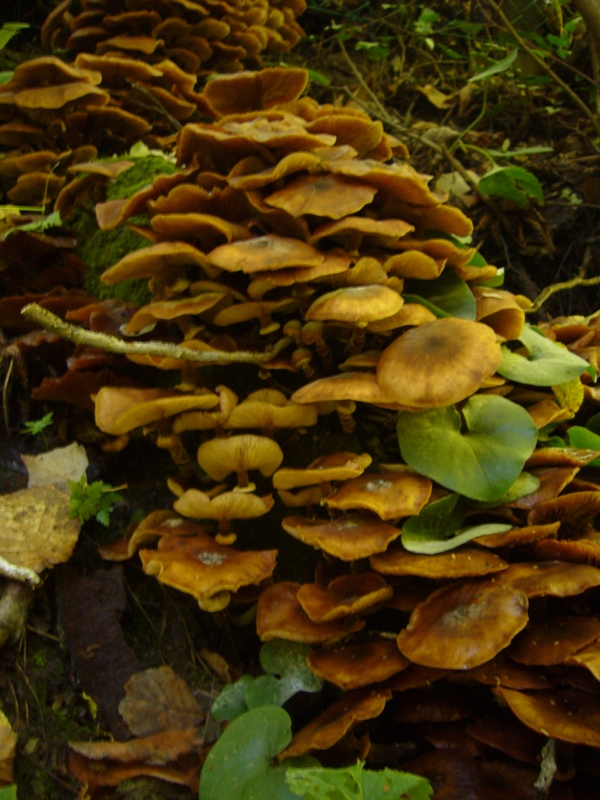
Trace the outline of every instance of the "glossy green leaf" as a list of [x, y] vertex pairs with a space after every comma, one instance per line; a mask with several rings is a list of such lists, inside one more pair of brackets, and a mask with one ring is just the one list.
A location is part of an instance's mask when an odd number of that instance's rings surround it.
[[308, 645], [279, 639], [275, 639], [261, 646], [260, 657], [261, 664], [266, 673], [279, 676], [287, 694], [286, 699], [299, 691], [313, 692], [320, 691], [324, 682], [312, 672], [307, 665], [306, 656], [310, 649]]
[[14, 785], [7, 786], [0, 788], [0, 800], [17, 800], [17, 786], [13, 784]]
[[286, 778], [292, 789], [305, 800], [381, 800], [388, 797], [393, 800], [430, 800], [433, 789], [425, 778], [408, 773], [387, 769], [380, 771], [364, 770], [364, 763], [359, 761], [356, 765], [337, 769], [319, 767], [307, 768], [293, 768], [288, 769]]
[[500, 498], [513, 484], [536, 445], [537, 429], [528, 413], [519, 405], [497, 395], [475, 395], [466, 402], [462, 411], [466, 431], [461, 431], [461, 416], [454, 405], [420, 412], [399, 412], [397, 431], [402, 458], [415, 470], [449, 489], [472, 499], [490, 501]]
[[17, 33], [22, 30], [30, 27], [28, 23], [11, 22], [9, 23], [4, 23], [0, 29], [0, 50], [2, 50]]
[[465, 513], [465, 503], [464, 498], [457, 494], [451, 494], [424, 507], [418, 515], [411, 517], [404, 523], [402, 531], [402, 544], [407, 551], [424, 554], [435, 554], [454, 549], [476, 537], [509, 531], [512, 526], [504, 524], [490, 524], [461, 528]]
[[494, 501], [488, 502], [475, 501], [474, 504], [477, 508], [489, 508], [508, 503], [513, 502], [536, 491], [540, 485], [540, 481], [536, 476], [531, 473], [523, 471], [516, 479], [509, 489], [498, 499]]
[[298, 800], [299, 796], [292, 791], [285, 780], [286, 768], [282, 766], [273, 766], [272, 761], [291, 741], [291, 720], [287, 712], [277, 706], [265, 706], [246, 712], [232, 722], [209, 752], [201, 774], [199, 800]]
[[[600, 435], [586, 428], [579, 426], [571, 426], [568, 431], [569, 445], [573, 447], [600, 451]], [[587, 466], [600, 467], [600, 457], [590, 462]]]
[[500, 74], [510, 69], [518, 54], [518, 48], [515, 48], [511, 53], [499, 62], [497, 62], [481, 72], [469, 78], [469, 82], [474, 82], [484, 80], [496, 74]]
[[484, 175], [479, 182], [479, 189], [489, 196], [500, 197], [514, 203], [520, 208], [528, 208], [532, 200], [536, 200], [540, 205], [544, 204], [543, 190], [536, 176], [524, 168], [516, 166], [496, 167]]
[[416, 297], [417, 302], [421, 302], [432, 310], [438, 316], [452, 316], [475, 321], [476, 315], [476, 304], [474, 296], [466, 282], [460, 279], [456, 272], [451, 269], [445, 269], [439, 277], [433, 280], [410, 280], [405, 282], [406, 295], [403, 291], [403, 296], [406, 300], [408, 295]]
[[528, 357], [516, 352], [511, 352], [506, 346], [502, 346], [503, 359], [497, 371], [501, 375], [510, 380], [536, 386], [549, 386], [564, 383], [580, 376], [589, 366], [587, 362], [533, 329], [530, 325], [526, 324], [518, 340], [523, 344], [529, 353]]
[[232, 720], [248, 710], [248, 706], [246, 700], [246, 693], [249, 687], [253, 684], [255, 679], [249, 675], [245, 675], [232, 684], [226, 685], [218, 696], [214, 700], [211, 708], [211, 712], [214, 718], [219, 721], [228, 720]]

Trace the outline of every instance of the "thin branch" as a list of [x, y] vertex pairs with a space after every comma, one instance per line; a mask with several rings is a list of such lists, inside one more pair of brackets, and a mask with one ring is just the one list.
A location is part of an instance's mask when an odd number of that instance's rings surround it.
[[21, 312], [26, 318], [76, 344], [91, 346], [108, 352], [125, 355], [147, 355], [177, 359], [191, 362], [210, 363], [247, 363], [264, 364], [274, 359], [279, 353], [294, 341], [289, 337], [283, 337], [265, 352], [255, 353], [244, 351], [232, 352], [216, 351], [195, 351], [182, 345], [158, 341], [138, 342], [126, 342], [112, 335], [91, 331], [63, 321], [57, 316], [35, 303], [30, 303], [23, 308]]
[[600, 138], [600, 122], [597, 115], [592, 112], [591, 110], [571, 88], [567, 83], [562, 80], [519, 33], [512, 24], [504, 12], [494, 0], [486, 0], [494, 10], [517, 43], [547, 74], [556, 84], [560, 86], [569, 97], [580, 109], [589, 120], [594, 128], [596, 135]]
[[600, 285], [600, 275], [592, 278], [586, 278], [576, 277], [564, 282], [553, 284], [545, 288], [535, 299], [531, 308], [526, 309], [525, 313], [531, 314], [537, 312], [548, 299], [553, 295], [559, 292], [581, 286]]

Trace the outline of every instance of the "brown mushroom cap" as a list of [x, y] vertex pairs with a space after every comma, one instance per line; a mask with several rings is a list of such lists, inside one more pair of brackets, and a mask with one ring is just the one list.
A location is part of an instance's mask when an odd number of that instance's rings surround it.
[[180, 536], [164, 537], [160, 540], [157, 550], [140, 550], [140, 556], [146, 574], [156, 575], [161, 582], [190, 594], [200, 601], [205, 601], [217, 596], [224, 602], [221, 608], [229, 602], [229, 593], [249, 584], [257, 585], [266, 578], [272, 575], [277, 554], [276, 550], [240, 552], [230, 547], [217, 544], [209, 535]]
[[358, 514], [346, 514], [332, 521], [306, 519], [299, 517], [286, 517], [282, 522], [283, 529], [296, 538], [344, 561], [352, 561], [385, 551], [389, 543], [401, 535], [401, 529], [371, 516]]
[[359, 508], [374, 512], [383, 520], [406, 517], [418, 514], [427, 502], [431, 494], [432, 484], [430, 480], [419, 475], [391, 473], [369, 473], [337, 485], [335, 492], [324, 499], [324, 504], [328, 507], [344, 511]]
[[349, 452], [341, 452], [320, 457], [314, 461], [305, 469], [284, 468], [277, 471], [273, 476], [273, 488], [284, 490], [314, 485], [335, 480], [345, 480], [356, 477], [361, 474], [372, 463], [372, 457], [365, 453], [360, 455]]
[[238, 519], [247, 519], [259, 517], [267, 513], [273, 507], [273, 499], [271, 495], [260, 497], [251, 493], [229, 492], [224, 492], [212, 498], [200, 490], [191, 488], [176, 500], [173, 507], [179, 514], [197, 519], [213, 519], [223, 522]]
[[355, 617], [346, 617], [342, 619], [319, 623], [311, 621], [296, 598], [301, 585], [290, 581], [276, 583], [263, 591], [259, 598], [257, 612], [257, 632], [262, 642], [278, 638], [292, 641], [316, 644], [316, 643], [335, 642], [363, 628], [365, 623]]
[[140, 249], [129, 253], [109, 269], [102, 274], [101, 278], [103, 282], [111, 285], [124, 280], [146, 277], [152, 277], [158, 274], [176, 275], [188, 265], [204, 266], [208, 263], [203, 253], [188, 243], [184, 242], [169, 241], [159, 243], [150, 247]]
[[283, 459], [283, 454], [278, 444], [267, 437], [250, 434], [245, 434], [226, 438], [219, 438], [203, 443], [198, 450], [198, 463], [211, 478], [218, 481], [222, 480], [233, 472], [241, 473], [253, 469], [258, 469], [266, 477], [271, 475], [278, 467]]
[[276, 270], [288, 267], [314, 267], [320, 265], [324, 259], [324, 255], [308, 243], [287, 237], [283, 237], [272, 234], [262, 236], [217, 247], [208, 254], [208, 261], [213, 265], [230, 272], [241, 270], [245, 273], [251, 273], [263, 270]]
[[259, 72], [239, 72], [233, 75], [223, 75], [207, 83], [204, 92], [204, 96], [212, 111], [218, 116], [267, 109], [294, 101], [303, 93], [308, 81], [308, 71], [301, 69], [276, 67], [264, 69]]
[[348, 286], [323, 295], [313, 302], [304, 315], [307, 321], [313, 320], [334, 321], [365, 327], [369, 323], [386, 318], [396, 313], [401, 307], [404, 299], [395, 291], [385, 286], [377, 285], [366, 285], [364, 286]]
[[393, 589], [378, 574], [371, 572], [367, 572], [356, 575], [343, 575], [331, 581], [325, 589], [317, 584], [304, 584], [297, 593], [297, 598], [310, 619], [315, 622], [325, 622], [358, 613], [363, 610], [389, 599], [393, 594]]
[[484, 324], [450, 317], [423, 324], [406, 332], [395, 340], [381, 355], [377, 367], [376, 378], [387, 396], [391, 396], [398, 402], [408, 406], [425, 409], [450, 405], [465, 399], [478, 390], [484, 380], [494, 374], [502, 359], [502, 353], [493, 330]]
[[480, 576], [504, 570], [508, 567], [508, 563], [494, 553], [490, 553], [480, 549], [471, 547], [462, 547], [453, 551], [434, 555], [425, 555], [414, 553], [398, 548], [390, 549], [384, 553], [371, 556], [370, 561], [372, 568], [381, 574], [402, 575], [411, 575], [433, 579], [455, 579]]
[[375, 376], [368, 373], [356, 372], [346, 372], [341, 374], [316, 380], [302, 387], [292, 395], [291, 400], [297, 403], [314, 403], [331, 401], [350, 400], [388, 406], [393, 404], [395, 408], [407, 408], [396, 403], [393, 393], [384, 390]]
[[600, 747], [600, 698], [589, 693], [571, 689], [560, 691], [542, 691], [529, 694], [505, 688], [499, 688], [495, 691], [507, 702], [511, 710], [524, 724], [547, 737], [574, 743], [590, 745], [596, 748]]
[[275, 390], [259, 390], [252, 393], [243, 401], [234, 408], [224, 424], [224, 429], [257, 428], [266, 431], [271, 431], [276, 428], [297, 428], [315, 425], [317, 421], [317, 411], [315, 406], [295, 404], [288, 400], [284, 394]]
[[207, 409], [217, 405], [218, 397], [211, 392], [200, 394], [185, 394], [173, 390], [102, 386], [96, 397], [96, 423], [100, 430], [117, 435], [129, 432], [135, 428], [160, 420], [191, 409]]
[[408, 625], [398, 636], [398, 645], [402, 653], [413, 662], [432, 667], [464, 670], [485, 663], [506, 647], [517, 633], [524, 628], [528, 620], [528, 603], [526, 595], [522, 591], [491, 581], [474, 580], [450, 584], [434, 592], [412, 612]]
[[514, 563], [497, 576], [497, 581], [509, 584], [525, 593], [528, 598], [543, 596], [567, 597], [580, 594], [590, 588], [600, 585], [600, 571], [597, 567], [585, 564], [574, 564], [561, 561], [551, 561], [539, 563]]
[[296, 178], [283, 188], [278, 190], [264, 199], [268, 205], [285, 210], [294, 217], [310, 214], [337, 220], [348, 215], [355, 214], [372, 201], [377, 191], [375, 187], [340, 176], [325, 174], [314, 176], [301, 176]]
[[330, 747], [360, 721], [376, 717], [381, 714], [387, 701], [391, 696], [391, 692], [386, 689], [370, 690], [365, 689], [349, 692], [314, 720], [294, 735], [289, 746], [278, 756], [279, 760], [300, 756], [314, 749], [324, 750]]
[[585, 616], [560, 616], [541, 623], [530, 623], [515, 639], [511, 644], [508, 652], [511, 658], [520, 663], [528, 665], [551, 665], [564, 663], [565, 659], [600, 638], [600, 620], [594, 617]]
[[354, 644], [310, 651], [307, 655], [308, 666], [317, 676], [332, 683], [345, 691], [356, 689], [386, 680], [406, 668], [410, 662], [399, 652], [395, 641], [381, 639], [359, 644]]

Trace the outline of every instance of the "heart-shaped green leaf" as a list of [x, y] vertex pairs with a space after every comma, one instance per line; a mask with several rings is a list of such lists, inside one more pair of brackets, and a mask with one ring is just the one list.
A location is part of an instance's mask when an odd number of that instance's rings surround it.
[[201, 774], [199, 800], [266, 800], [299, 800], [299, 796], [290, 789], [285, 779], [286, 768], [273, 766], [271, 760], [287, 746], [291, 739], [291, 720], [286, 711], [277, 706], [266, 706], [246, 712], [232, 722], [209, 752]]
[[214, 718], [219, 721], [228, 720], [232, 720], [248, 710], [248, 706], [246, 700], [246, 693], [253, 684], [255, 680], [251, 675], [245, 675], [233, 683], [226, 685], [218, 696], [214, 700], [211, 708], [211, 712]]
[[483, 176], [479, 183], [479, 188], [487, 195], [500, 197], [515, 203], [520, 208], [528, 208], [532, 200], [536, 200], [540, 205], [544, 205], [544, 196], [542, 187], [534, 174], [524, 168], [515, 166], [495, 167]]
[[537, 429], [528, 413], [519, 405], [497, 395], [475, 395], [466, 402], [462, 410], [466, 431], [461, 432], [461, 417], [454, 405], [420, 412], [399, 412], [397, 431], [402, 458], [418, 472], [436, 481], [446, 488], [473, 499], [485, 501], [497, 500], [509, 489], [521, 471], [525, 462], [534, 450], [537, 440]]
[[465, 516], [465, 503], [464, 498], [457, 494], [451, 494], [424, 507], [418, 515], [411, 517], [404, 523], [402, 531], [402, 544], [407, 551], [423, 554], [435, 554], [454, 549], [472, 539], [480, 536], [504, 532], [511, 529], [512, 525], [500, 524], [490, 524], [460, 528]]
[[529, 325], [525, 325], [519, 340], [527, 349], [529, 353], [528, 358], [516, 352], [511, 352], [506, 346], [502, 347], [503, 359], [497, 371], [502, 376], [517, 382], [538, 386], [549, 386], [564, 383], [578, 377], [589, 367], [588, 362], [537, 332]]
[[431, 310], [439, 317], [446, 316], [458, 317], [474, 321], [476, 317], [476, 304], [474, 296], [466, 282], [460, 279], [456, 272], [451, 269], [445, 269], [439, 277], [433, 280], [415, 280], [406, 281], [403, 293], [404, 301], [420, 302]]
[[260, 662], [265, 672], [272, 675], [279, 675], [283, 684], [285, 684], [288, 698], [299, 691], [316, 692], [322, 688], [323, 681], [319, 678], [309, 669], [306, 659], [310, 646], [303, 644], [279, 639], [275, 639], [266, 643], [261, 647], [260, 656]]

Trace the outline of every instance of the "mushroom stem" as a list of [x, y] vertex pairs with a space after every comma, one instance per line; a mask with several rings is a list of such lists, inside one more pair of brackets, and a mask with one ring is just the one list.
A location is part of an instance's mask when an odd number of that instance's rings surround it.
[[344, 433], [349, 434], [353, 433], [356, 428], [356, 422], [352, 415], [356, 409], [356, 403], [351, 400], [345, 400], [337, 402], [336, 410]]
[[357, 355], [362, 351], [366, 338], [366, 328], [354, 328], [351, 339], [345, 350], [345, 354], [348, 356]]

